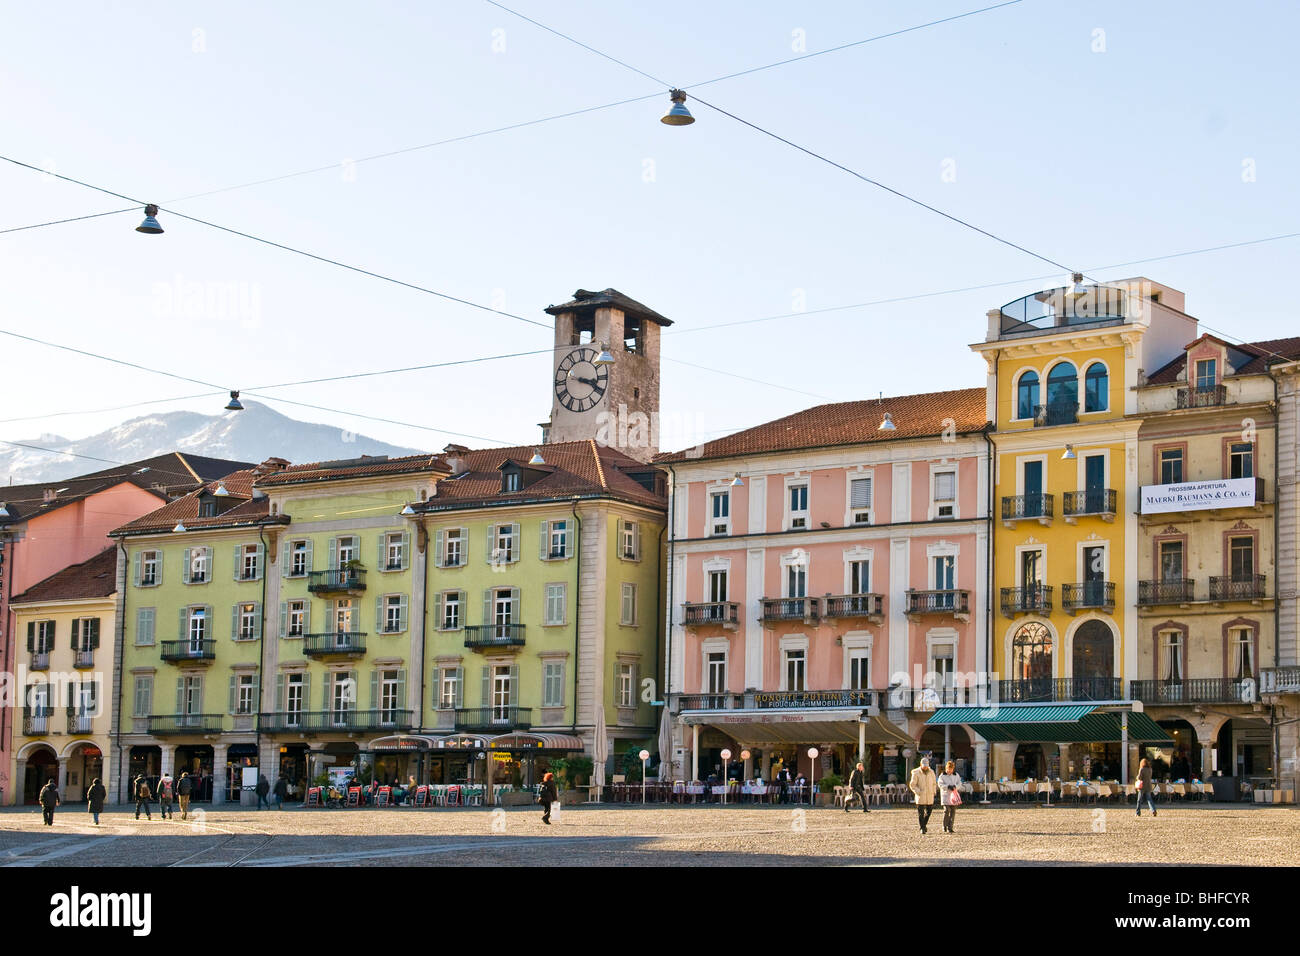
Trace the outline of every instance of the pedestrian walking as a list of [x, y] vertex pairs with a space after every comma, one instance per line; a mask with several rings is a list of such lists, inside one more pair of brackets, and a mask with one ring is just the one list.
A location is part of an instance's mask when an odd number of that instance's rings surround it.
[[850, 777], [849, 783], [851, 794], [846, 798], [844, 806], [845, 812], [849, 812], [849, 804], [855, 799], [859, 801], [865, 814], [869, 812], [865, 798], [865, 768], [863, 762], [858, 762]]
[[178, 799], [182, 813], [182, 819], [186, 820], [188, 816], [188, 809], [194, 786], [194, 782], [187, 772], [182, 772], [180, 779], [177, 782], [177, 793]]
[[100, 826], [99, 816], [103, 811], [106, 796], [106, 791], [100, 778], [95, 778], [87, 792], [88, 811], [92, 815], [95, 826]]
[[1136, 806], [1136, 815], [1140, 818], [1142, 802], [1145, 798], [1149, 806], [1153, 817], [1157, 815], [1151, 767], [1147, 758], [1142, 758], [1135, 782], [1136, 795], [1137, 799]]
[[267, 809], [270, 809], [270, 804], [266, 797], [270, 791], [270, 785], [267, 779], [264, 775], [259, 774], [259, 777], [255, 789], [257, 796], [257, 810], [260, 811], [265, 803]]
[[174, 819], [174, 809], [173, 805], [175, 790], [175, 782], [169, 773], [164, 772], [158, 783], [158, 795], [160, 806], [160, 812], [163, 819]]
[[542, 822], [549, 825], [553, 804], [559, 801], [558, 791], [551, 771], [544, 774], [538, 798], [538, 802], [543, 805], [543, 811]]
[[152, 798], [152, 792], [143, 774], [138, 774], [133, 783], [132, 792], [135, 802], [135, 818], [139, 820], [140, 812], [143, 807], [147, 820], [151, 820], [150, 802]]
[[283, 810], [283, 803], [288, 797], [288, 783], [285, 777], [282, 775], [277, 778], [276, 784], [273, 789], [277, 809]]
[[923, 757], [919, 766], [912, 771], [909, 782], [909, 789], [913, 793], [918, 813], [918, 820], [921, 834], [926, 835], [928, 824], [938, 792], [937, 782], [928, 757]]
[[945, 765], [943, 774], [938, 776], [937, 780], [944, 812], [943, 819], [943, 830], [948, 833], [955, 833], [954, 825], [956, 809], [962, 802], [959, 788], [962, 781], [960, 777], [956, 772], [955, 762], [950, 760]]
[[55, 779], [50, 778], [40, 792], [38, 797], [38, 801], [42, 808], [44, 825], [53, 826], [55, 808], [61, 803]]
[[779, 791], [779, 803], [784, 804], [789, 804], [789, 796], [790, 778], [788, 769], [782, 764], [777, 773], [777, 779]]

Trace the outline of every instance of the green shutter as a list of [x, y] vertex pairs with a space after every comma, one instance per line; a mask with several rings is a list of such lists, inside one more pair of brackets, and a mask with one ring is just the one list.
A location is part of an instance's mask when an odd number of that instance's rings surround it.
[[485, 562], [489, 564], [493, 563], [493, 557], [495, 546], [495, 525], [490, 524], [487, 530], [487, 534], [485, 550]]
[[292, 556], [292, 541], [286, 539], [282, 544], [280, 561], [281, 565], [281, 578], [288, 578], [291, 572]]
[[304, 635], [310, 631], [310, 622], [311, 604], [310, 600], [305, 599], [303, 603], [303, 631]]
[[142, 554], [138, 550], [133, 556], [133, 582], [135, 586], [139, 587], [142, 579]]
[[164, 581], [164, 552], [160, 549], [156, 549], [156, 555], [155, 584], [160, 587]]
[[331, 537], [329, 540], [329, 568], [333, 570], [338, 568], [338, 537]]
[[179, 715], [183, 713], [184, 695], [184, 677], [178, 677], [176, 687], [176, 699], [175, 714]]
[[257, 545], [256, 558], [256, 571], [255, 580], [262, 580], [264, 576], [266, 560], [265, 546], [260, 541]]
[[438, 592], [435, 596], [435, 630], [443, 630], [445, 627], [445, 592]]
[[71, 648], [74, 653], [80, 650], [80, 631], [82, 627], [82, 619], [73, 619], [71, 627]]
[[463, 708], [465, 671], [462, 665], [455, 668], [457, 678], [456, 687], [456, 695], [454, 703], [456, 708]]
[[286, 600], [280, 603], [280, 624], [279, 635], [281, 639], [287, 637], [288, 631], [288, 608]]
[[243, 546], [237, 543], [234, 547], [233, 572], [233, 579], [237, 581], [242, 580], [242, 556]]
[[539, 555], [542, 560], [547, 560], [549, 556], [549, 544], [548, 540], [549, 522], [543, 519], [540, 523], [540, 534]]
[[229, 678], [228, 705], [228, 713], [235, 714], [237, 709], [238, 683], [238, 675], [232, 673]]
[[440, 568], [444, 566], [444, 560], [445, 556], [444, 547], [444, 530], [437, 530], [435, 534], [435, 541], [434, 566]]
[[377, 595], [375, 602], [375, 629], [377, 634], [383, 634], [385, 631], [385, 625], [384, 614], [386, 599], [386, 595]]
[[411, 560], [410, 547], [410, 532], [406, 531], [402, 533], [402, 547], [401, 568], [404, 572], [409, 569]]
[[511, 602], [510, 611], [510, 623], [515, 624], [520, 622], [523, 618], [519, 588], [515, 587], [510, 589], [510, 598]]
[[467, 527], [460, 528], [461, 551], [460, 562], [457, 566], [468, 565], [470, 547], [469, 530]]
[[482, 707], [490, 707], [492, 702], [491, 699], [491, 688], [490, 667], [485, 664], [482, 668], [481, 703]]
[[286, 675], [282, 673], [276, 675], [275, 680], [275, 690], [274, 709], [276, 713], [282, 713], [285, 711], [286, 689]]
[[47, 629], [47, 637], [44, 650], [48, 653], [53, 651], [56, 646], [56, 637], [57, 629], [55, 621], [48, 621], [49, 625]]
[[381, 672], [377, 669], [373, 669], [370, 675], [370, 710], [379, 710], [381, 706], [380, 691], [379, 681]]
[[404, 632], [408, 629], [408, 602], [407, 595], [403, 594], [399, 596], [399, 631]]
[[35, 649], [35, 640], [36, 626], [34, 621], [29, 621], [27, 627], [27, 651], [30, 653], [34, 653]]
[[380, 533], [378, 539], [377, 556], [375, 566], [376, 570], [385, 570], [387, 567], [386, 542], [387, 533]]
[[232, 606], [231, 640], [239, 640], [239, 617], [240, 605], [237, 604]]
[[511, 707], [519, 707], [518, 677], [518, 663], [511, 663], [509, 666], [509, 698]]
[[185, 583], [191, 583], [192, 579], [192, 553], [194, 549], [190, 548], [186, 548], [183, 553], [183, 558], [182, 581]]
[[305, 569], [308, 574], [313, 570], [313, 559], [314, 543], [310, 538], [305, 543], [306, 547], [305, 562]]
[[258, 602], [254, 604], [254, 634], [255, 638], [260, 640], [263, 635], [263, 623], [262, 604]]
[[406, 682], [407, 671], [404, 669], [398, 669], [397, 674], [397, 709], [401, 710], [405, 710], [407, 706], [406, 701]]
[[310, 685], [311, 675], [310, 671], [304, 671], [302, 677], [302, 706], [303, 710], [310, 711], [311, 707], [310, 702]]
[[354, 700], [350, 702], [349, 710], [354, 711], [358, 709], [359, 700], [355, 699], [359, 697], [358, 682], [358, 671], [347, 671], [346, 676], [350, 681], [353, 688], [354, 696]]
[[99, 648], [100, 644], [100, 618], [89, 619], [90, 629], [90, 645], [89, 649], [94, 650]]
[[493, 589], [489, 588], [484, 591], [484, 608], [482, 622], [485, 627], [493, 623], [493, 610], [492, 605], [493, 593]]
[[512, 562], [520, 560], [520, 554], [522, 546], [520, 531], [520, 524], [516, 522], [511, 524], [511, 548]]
[[261, 711], [260, 685], [260, 674], [256, 673], [252, 677], [252, 711], [255, 715]]

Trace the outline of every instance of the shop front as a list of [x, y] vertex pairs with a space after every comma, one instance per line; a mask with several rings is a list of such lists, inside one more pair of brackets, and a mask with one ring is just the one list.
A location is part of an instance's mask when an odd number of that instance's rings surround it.
[[[178, 745], [175, 752], [175, 767], [172, 778], [179, 780], [182, 773], [187, 773], [194, 782], [191, 803], [209, 803], [213, 800], [215, 780], [214, 773], [214, 751], [211, 745]], [[146, 773], [146, 777], [152, 776]]]
[[73, 744], [68, 753], [66, 786], [61, 796], [65, 802], [84, 802], [90, 785], [93, 780], [103, 778], [103, 753], [99, 746], [84, 741]]
[[584, 751], [582, 739], [574, 735], [554, 734], [510, 733], [491, 738], [487, 744], [487, 782], [491, 785], [506, 785], [516, 788], [530, 788], [540, 783], [542, 777], [550, 768], [551, 759]]
[[[227, 748], [225, 789], [225, 802], [237, 804], [242, 802], [244, 775], [246, 769], [258, 770], [258, 757], [256, 745], [250, 743], [232, 744]], [[255, 805], [256, 799], [254, 792], [250, 802]]]

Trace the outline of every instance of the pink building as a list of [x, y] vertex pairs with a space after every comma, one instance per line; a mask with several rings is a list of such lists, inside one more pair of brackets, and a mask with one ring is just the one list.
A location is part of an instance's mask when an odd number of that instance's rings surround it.
[[[4, 674], [14, 674], [18, 668], [10, 599], [63, 569], [82, 562], [102, 552], [109, 543], [107, 534], [127, 521], [155, 510], [163, 503], [202, 484], [213, 471], [224, 474], [244, 464], [178, 453], [170, 453], [81, 476], [37, 484], [0, 486], [0, 649]], [[12, 792], [8, 774], [10, 745], [13, 738], [15, 713], [19, 715], [22, 701], [6, 700], [0, 708], [0, 789], [6, 796]]]
[[[845, 777], [861, 753], [873, 782], [899, 778], [917, 747], [964, 760], [966, 773], [976, 770], [977, 754], [962, 730], [923, 732], [922, 725], [936, 702], [962, 702], [961, 684], [987, 671], [988, 471], [984, 389], [963, 390], [820, 406], [660, 459], [671, 474], [667, 670], [674, 779], [701, 780], [720, 770], [725, 749], [745, 778], [771, 780], [776, 760], [819, 779], [831, 771]], [[809, 767], [808, 748], [818, 748], [817, 766]]]

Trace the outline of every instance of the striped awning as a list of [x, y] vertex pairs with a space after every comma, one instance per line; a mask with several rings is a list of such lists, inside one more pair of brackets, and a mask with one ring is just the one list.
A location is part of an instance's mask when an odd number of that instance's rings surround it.
[[682, 723], [709, 726], [723, 733], [738, 743], [749, 745], [816, 744], [858, 744], [860, 732], [865, 731], [866, 744], [912, 745], [916, 742], [902, 729], [877, 715], [864, 716], [862, 708], [832, 709], [805, 708], [784, 710], [764, 709], [684, 713]]
[[[966, 725], [990, 742], [1090, 743], [1118, 743], [1123, 741], [1122, 712], [1098, 709], [1095, 705], [1081, 704], [967, 707], [940, 708], [929, 719], [926, 726]], [[1127, 711], [1127, 739], [1134, 743], [1173, 743], [1169, 735], [1144, 712]]]
[[583, 740], [576, 735], [515, 732], [492, 737], [488, 741], [488, 749], [495, 751], [529, 751], [544, 750], [549, 751], [580, 752], [584, 750]]

